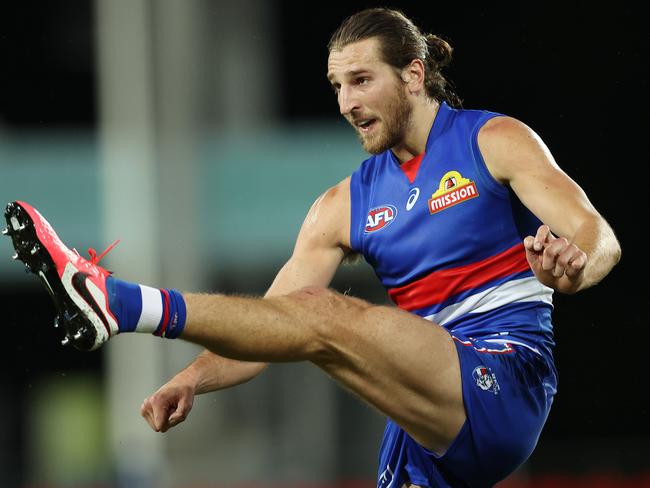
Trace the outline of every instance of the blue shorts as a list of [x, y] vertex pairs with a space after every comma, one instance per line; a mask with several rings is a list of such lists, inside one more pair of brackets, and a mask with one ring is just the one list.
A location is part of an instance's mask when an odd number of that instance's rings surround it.
[[467, 420], [445, 454], [438, 456], [418, 444], [390, 419], [387, 424], [380, 450], [378, 488], [399, 488], [407, 482], [424, 487], [488, 487], [508, 476], [529, 457], [535, 447], [551, 406], [557, 383], [556, 371], [551, 357], [523, 345], [511, 342], [507, 344], [490, 342], [453, 335], [460, 361], [463, 397]]

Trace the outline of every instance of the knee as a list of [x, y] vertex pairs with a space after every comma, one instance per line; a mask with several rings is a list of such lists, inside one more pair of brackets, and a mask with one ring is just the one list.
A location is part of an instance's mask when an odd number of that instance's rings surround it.
[[287, 295], [291, 300], [302, 308], [304, 308], [313, 313], [315, 317], [321, 318], [321, 322], [338, 321], [367, 308], [372, 305], [360, 299], [342, 294], [328, 288], [322, 287], [305, 287]]
[[288, 294], [288, 296], [293, 298], [297, 300], [306, 301], [313, 301], [327, 299], [336, 293], [335, 292], [325, 287], [311, 286], [307, 286], [299, 289]]
[[375, 307], [369, 303], [356, 297], [351, 297], [323, 287], [306, 287], [289, 294], [287, 298], [291, 299], [296, 305], [306, 312], [309, 319], [304, 321], [304, 325], [310, 328], [317, 343], [317, 349], [323, 351], [329, 350], [331, 345], [346, 338], [359, 322], [366, 312]]

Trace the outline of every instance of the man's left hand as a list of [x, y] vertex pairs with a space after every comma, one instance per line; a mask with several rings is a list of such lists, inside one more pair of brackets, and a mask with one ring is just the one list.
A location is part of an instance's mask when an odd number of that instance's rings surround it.
[[587, 261], [587, 254], [576, 245], [570, 242], [564, 237], [558, 237], [554, 236], [547, 225], [543, 225], [538, 228], [535, 236], [527, 236], [524, 240], [527, 260], [533, 272], [540, 282], [558, 291], [566, 293], [575, 293], [579, 288]]

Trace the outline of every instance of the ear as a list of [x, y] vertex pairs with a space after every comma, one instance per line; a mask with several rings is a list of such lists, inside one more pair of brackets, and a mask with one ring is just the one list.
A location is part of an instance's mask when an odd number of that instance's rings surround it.
[[402, 79], [405, 83], [411, 93], [416, 93], [424, 88], [425, 74], [425, 68], [421, 59], [413, 59], [406, 67], [402, 69], [401, 76]]

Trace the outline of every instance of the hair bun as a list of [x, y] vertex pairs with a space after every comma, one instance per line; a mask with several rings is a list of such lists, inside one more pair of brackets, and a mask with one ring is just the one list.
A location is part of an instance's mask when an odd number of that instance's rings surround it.
[[433, 34], [424, 35], [428, 50], [428, 54], [435, 62], [439, 69], [446, 66], [452, 61], [452, 52], [453, 50], [449, 43], [443, 39]]

